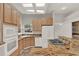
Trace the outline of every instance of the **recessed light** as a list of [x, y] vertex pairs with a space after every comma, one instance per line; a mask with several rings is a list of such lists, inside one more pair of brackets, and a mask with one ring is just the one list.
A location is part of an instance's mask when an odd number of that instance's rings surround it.
[[33, 7], [32, 3], [25, 3], [27, 4], [22, 4], [24, 8], [25, 7]]
[[63, 7], [60, 9], [64, 10], [68, 8], [67, 7]]
[[45, 5], [45, 3], [37, 3], [36, 6], [39, 7], [44, 7]]
[[36, 10], [25, 10], [29, 12], [34, 12]]

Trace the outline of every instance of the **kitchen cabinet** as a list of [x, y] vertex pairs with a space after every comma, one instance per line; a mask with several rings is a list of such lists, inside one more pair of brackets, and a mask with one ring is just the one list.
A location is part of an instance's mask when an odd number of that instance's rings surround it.
[[35, 38], [33, 37], [26, 37], [24, 40], [24, 47], [35, 46]]
[[24, 38], [24, 48], [27, 47], [31, 46], [30, 45], [30, 39], [28, 38]]
[[50, 17], [46, 17], [48, 18], [44, 18], [41, 20], [42, 26], [52, 26], [53, 24], [53, 19]]
[[53, 25], [53, 21], [52, 17], [45, 17], [47, 18], [43, 18], [38, 20], [32, 20], [32, 22], [33, 32], [42, 32], [42, 26], [52, 26]]
[[16, 8], [15, 8], [9, 4], [5, 3], [7, 4], [4, 4], [4, 9], [3, 7], [4, 11], [4, 21], [3, 22], [7, 24], [13, 25], [17, 25], [16, 26], [18, 25], [18, 27], [20, 27], [20, 23], [21, 17], [20, 12], [17, 11]]
[[30, 37], [30, 46], [35, 46], [35, 38], [34, 37]]
[[22, 32], [20, 30], [21, 24], [20, 20], [21, 22], [21, 16], [19, 12], [18, 11], [16, 18], [17, 22], [18, 32]]
[[11, 6], [8, 4], [4, 4], [4, 23], [12, 24], [10, 23], [12, 23], [11, 14]]
[[33, 32], [41, 32], [42, 27], [41, 26], [41, 21], [39, 20], [33, 20], [32, 23], [33, 28]]
[[20, 26], [20, 23], [21, 17], [20, 13], [17, 13], [16, 20], [17, 18], [17, 25]]
[[15, 51], [15, 52], [12, 53], [11, 56], [15, 56], [20, 55], [20, 53], [22, 50], [23, 49], [27, 47], [34, 46], [35, 46], [35, 38], [33, 37], [27, 37], [20, 39], [18, 42], [18, 47]]
[[18, 49], [22, 50], [24, 47], [24, 39], [21, 39], [19, 42], [19, 44], [20, 48]]
[[3, 41], [3, 5], [4, 4], [0, 3], [0, 43], [4, 42]]
[[16, 49], [10, 56], [18, 56], [18, 51], [20, 50]]
[[46, 23], [48, 26], [52, 26], [53, 25], [53, 21], [52, 17], [48, 17], [46, 21], [48, 22]]
[[20, 55], [20, 53], [24, 47], [24, 40], [22, 39], [18, 41], [18, 48], [10, 55], [12, 56], [16, 56]]
[[12, 23], [16, 25], [17, 25], [17, 19], [16, 16], [17, 18], [17, 13], [16, 9], [12, 8]]

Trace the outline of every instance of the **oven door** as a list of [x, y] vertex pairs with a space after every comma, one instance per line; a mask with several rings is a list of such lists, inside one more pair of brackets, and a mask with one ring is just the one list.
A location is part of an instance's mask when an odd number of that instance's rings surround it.
[[18, 31], [16, 26], [6, 25], [4, 25], [3, 28], [3, 39], [5, 43], [6, 41], [6, 55], [9, 55], [13, 53], [18, 47]]

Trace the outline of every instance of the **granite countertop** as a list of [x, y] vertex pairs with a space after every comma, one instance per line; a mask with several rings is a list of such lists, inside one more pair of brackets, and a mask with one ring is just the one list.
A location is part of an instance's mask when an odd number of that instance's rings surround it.
[[4, 42], [0, 42], [0, 46], [6, 43]]
[[49, 44], [58, 45], [63, 45], [65, 44], [61, 41], [49, 40], [49, 42], [48, 40]]

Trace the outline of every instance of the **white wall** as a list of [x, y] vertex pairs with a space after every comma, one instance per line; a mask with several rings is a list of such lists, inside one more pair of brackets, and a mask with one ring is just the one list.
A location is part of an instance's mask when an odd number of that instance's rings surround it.
[[63, 25], [55, 24], [54, 27], [54, 37], [57, 38], [58, 38], [58, 36], [62, 35], [62, 28], [61, 30], [62, 26]]
[[53, 13], [52, 17], [53, 15], [54, 24], [60, 23], [64, 21], [63, 18], [64, 20], [64, 15], [55, 13]]
[[79, 11], [77, 11], [73, 13], [65, 18], [65, 20], [63, 24], [63, 28], [62, 29], [64, 30], [63, 35], [70, 37], [72, 37], [72, 22], [79, 21]]
[[[72, 37], [72, 22], [79, 21], [79, 11], [77, 11], [70, 14], [70, 15], [66, 17], [59, 15], [59, 16], [56, 14], [55, 13], [53, 18], [55, 19], [54, 22], [55, 22], [54, 25], [54, 30], [55, 34], [54, 34], [56, 39], [57, 38], [59, 37], [57, 36], [65, 36], [73, 38]], [[59, 25], [60, 22], [62, 25]]]
[[58, 36], [63, 35], [63, 29], [62, 31], [63, 26], [60, 24], [63, 23], [64, 19], [64, 15], [60, 14], [53, 13], [53, 16], [52, 14], [54, 21], [54, 38], [58, 38]]

